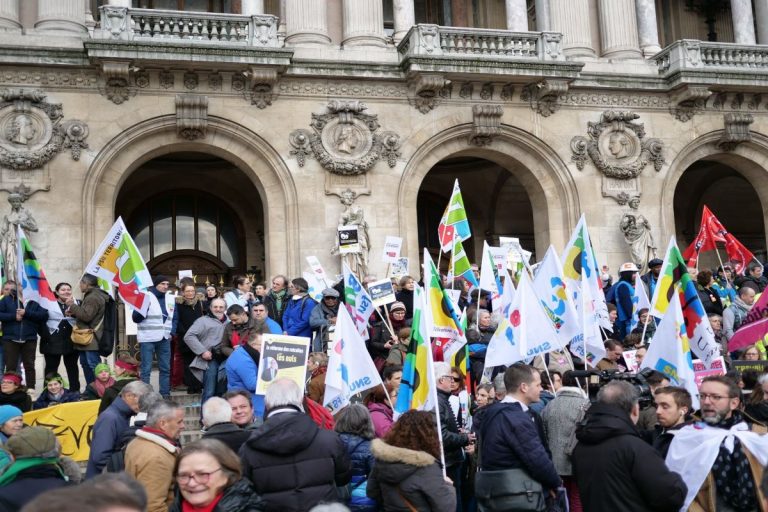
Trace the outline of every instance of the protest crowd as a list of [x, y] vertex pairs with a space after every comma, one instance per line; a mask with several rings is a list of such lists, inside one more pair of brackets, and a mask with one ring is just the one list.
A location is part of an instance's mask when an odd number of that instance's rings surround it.
[[[622, 264], [616, 277], [598, 263], [583, 216], [561, 256], [551, 248], [539, 263], [530, 262], [519, 245], [485, 249], [479, 266], [470, 263], [460, 242], [470, 236], [465, 216], [458, 212], [444, 243], [450, 270], [445, 274], [425, 250], [421, 274], [391, 276], [355, 275], [343, 260], [343, 275], [319, 289], [302, 277], [275, 276], [267, 283], [252, 283], [248, 276], [234, 276], [231, 288], [198, 287], [193, 279], [154, 275], [150, 286], [126, 290], [132, 283], [114, 284], [137, 330], [138, 359], [115, 347], [115, 299], [89, 265], [77, 286], [61, 282], [51, 289], [30, 248], [18, 277], [3, 284], [1, 304], [3, 377], [0, 386], [0, 511], [148, 511], [152, 512], [353, 511], [768, 511], [768, 374], [767, 341], [768, 280], [758, 259], [733, 256], [715, 270], [697, 266], [699, 253], [717, 247], [696, 242], [682, 254], [673, 239], [662, 258]], [[62, 446], [74, 428], [53, 428], [38, 414], [87, 404], [93, 412], [85, 471]], [[702, 223], [702, 233], [732, 246], [714, 217]], [[193, 419], [178, 398], [200, 396]], [[37, 347], [46, 360], [43, 380], [34, 374]], [[191, 423], [201, 436], [195, 441], [181, 442]], [[159, 386], [151, 385], [156, 361]], [[137, 262], [135, 284], [142, 281]]]

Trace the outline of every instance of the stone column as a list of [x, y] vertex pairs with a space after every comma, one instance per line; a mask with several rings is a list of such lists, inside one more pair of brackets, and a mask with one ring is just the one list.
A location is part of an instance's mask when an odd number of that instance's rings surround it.
[[85, 4], [83, 0], [38, 0], [38, 11], [37, 20], [35, 24], [36, 29], [43, 32], [57, 32], [66, 35], [82, 35], [86, 33], [87, 29], [85, 25]]
[[22, 28], [19, 15], [19, 4], [20, 0], [0, 0], [0, 30], [5, 30], [9, 29], [13, 30], [17, 30]]
[[242, 0], [242, 14], [249, 16], [261, 14], [264, 14], [264, 0]]
[[754, 26], [754, 20], [752, 10], [752, 4], [751, 0], [731, 0], [731, 8], [735, 43], [740, 44], [754, 45], [756, 42]]
[[414, 0], [393, 0], [393, 6], [394, 28], [393, 39], [396, 45], [406, 36], [411, 27], [415, 25], [415, 19]]
[[536, 29], [538, 31], [551, 31], [551, 20], [550, 16], [548, 0], [535, 0], [535, 7]]
[[566, 57], [595, 57], [595, 52], [592, 43], [590, 21], [589, 0], [549, 0], [549, 10], [551, 26], [551, 31], [563, 33], [563, 52]]
[[130, 0], [108, 0], [107, 3], [108, 5], [118, 7], [125, 7], [129, 8], [132, 7], [132, 1]]
[[327, 7], [326, 0], [286, 0], [286, 43], [298, 45], [306, 44], [313, 45], [320, 44], [324, 45], [330, 43], [330, 38], [328, 34], [327, 13]]
[[755, 12], [755, 17], [757, 21], [757, 39], [759, 44], [768, 44], [768, 0], [754, 0]]
[[635, 4], [634, 0], [599, 0], [598, 7], [602, 56], [607, 58], [618, 59], [638, 58], [642, 56], [639, 47]]
[[518, 32], [523, 32], [528, 31], [527, 0], [505, 0], [506, 14], [506, 24], [507, 30]]
[[656, 11], [655, 0], [635, 0], [639, 42], [640, 47], [644, 56], [649, 57], [660, 51]]
[[383, 11], [383, 2], [379, 0], [343, 0], [343, 23], [342, 46], [386, 46], [386, 36], [384, 32]]

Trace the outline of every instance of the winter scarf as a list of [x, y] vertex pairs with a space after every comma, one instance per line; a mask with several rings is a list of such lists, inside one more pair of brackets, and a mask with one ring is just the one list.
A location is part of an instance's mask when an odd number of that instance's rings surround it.
[[[714, 478], [718, 495], [728, 504], [736, 510], [757, 510], [757, 500], [755, 484], [753, 480], [750, 465], [739, 439], [734, 438], [732, 452], [726, 446], [726, 439], [721, 443], [718, 455], [712, 467], [712, 471]], [[734, 410], [730, 419], [725, 419], [715, 426], [719, 428], [729, 430], [736, 424], [744, 421], [740, 411]]]
[[110, 387], [115, 383], [115, 379], [111, 375], [106, 382], [103, 382], [97, 378], [91, 383], [92, 387], [97, 393], [99, 397], [103, 397], [105, 390]]

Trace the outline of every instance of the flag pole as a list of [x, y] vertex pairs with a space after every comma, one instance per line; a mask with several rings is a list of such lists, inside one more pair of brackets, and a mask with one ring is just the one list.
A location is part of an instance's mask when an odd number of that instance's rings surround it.
[[442, 429], [439, 410], [439, 401], [437, 393], [437, 384], [434, 378], [434, 366], [431, 354], [431, 347], [427, 347], [427, 353], [428, 371], [431, 372], [434, 384], [431, 388], [431, 392], [434, 403], [434, 409], [436, 420], [436, 426], [440, 447], [440, 455], [443, 477], [447, 479], [446, 465], [445, 461], [444, 446], [442, 435]]
[[[724, 265], [720, 254], [716, 244], [715, 245], [715, 250], [720, 264], [720, 268], [723, 269], [723, 275], [725, 276], [727, 284], [732, 287], [732, 284], [725, 273]], [[698, 259], [697, 262], [698, 264]]]
[[395, 335], [393, 331], [393, 328], [386, 317], [382, 315], [382, 314], [378, 307], [373, 308], [379, 316], [385, 326], [392, 336], [396, 336]]

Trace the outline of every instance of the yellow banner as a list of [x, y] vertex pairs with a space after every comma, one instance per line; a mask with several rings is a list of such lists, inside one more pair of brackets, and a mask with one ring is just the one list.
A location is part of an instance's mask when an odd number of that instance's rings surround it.
[[96, 400], [67, 403], [43, 409], [28, 412], [23, 415], [25, 425], [33, 426], [42, 426], [52, 429], [62, 446], [62, 454], [69, 457], [78, 462], [88, 460], [93, 431], [93, 427], [97, 417], [100, 401]]

